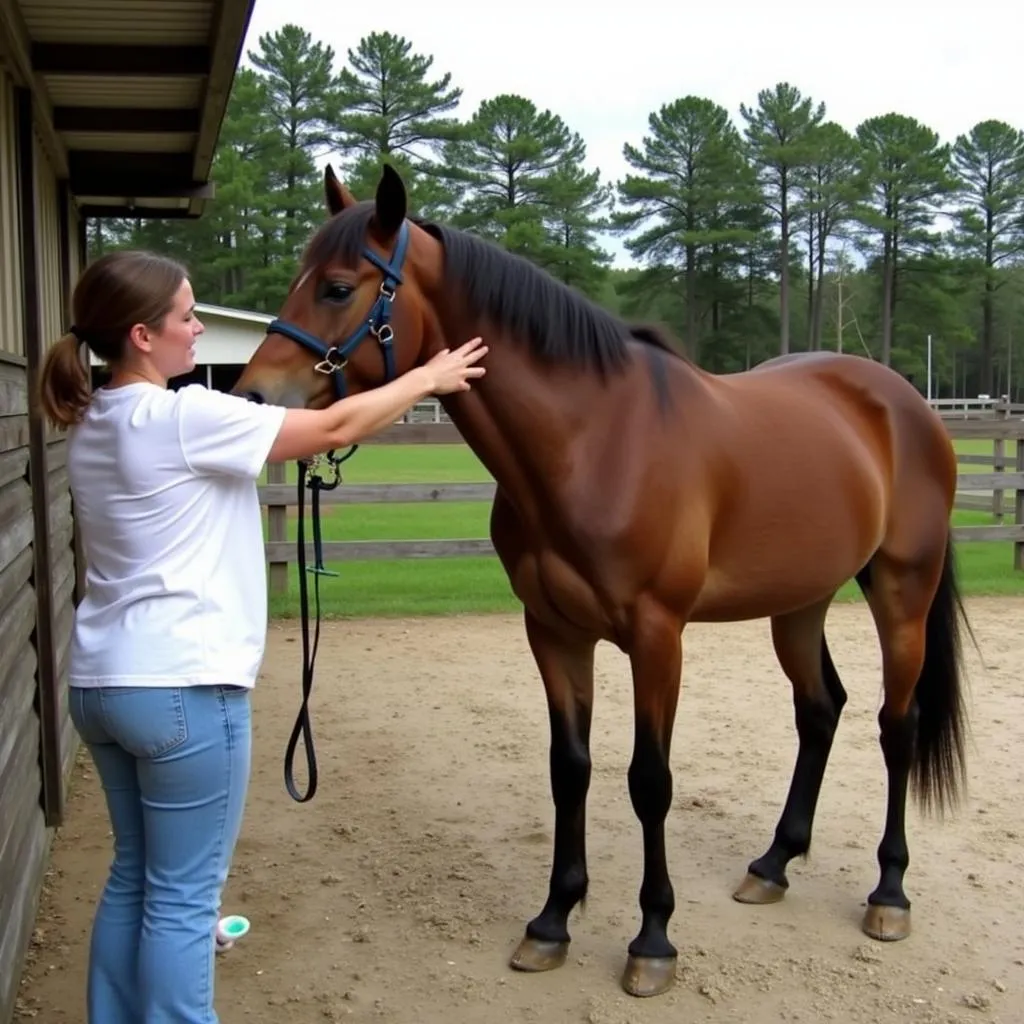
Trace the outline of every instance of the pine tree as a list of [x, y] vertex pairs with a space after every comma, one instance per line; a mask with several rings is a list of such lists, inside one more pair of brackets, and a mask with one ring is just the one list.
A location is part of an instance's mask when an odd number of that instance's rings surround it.
[[970, 133], [957, 137], [952, 152], [953, 169], [957, 179], [960, 204], [955, 217], [954, 250], [971, 265], [979, 269], [982, 313], [981, 351], [981, 387], [984, 393], [994, 393], [994, 362], [995, 302], [997, 291], [1009, 280], [1005, 270], [1024, 255], [1024, 133], [1000, 121], [988, 120], [976, 124]]
[[824, 103], [814, 105], [811, 99], [803, 97], [800, 90], [788, 83], [782, 82], [773, 88], [759, 91], [756, 109], [741, 103], [741, 114], [747, 123], [746, 138], [751, 159], [756, 169], [764, 193], [766, 206], [775, 216], [779, 225], [779, 273], [780, 353], [787, 353], [790, 348], [790, 242], [794, 217], [799, 213], [794, 208], [794, 180], [811, 160], [810, 138], [812, 131], [825, 117]]
[[344, 171], [347, 184], [356, 196], [371, 197], [385, 160], [404, 176], [412, 211], [428, 216], [450, 208], [456, 196], [435, 159], [446, 143], [459, 137], [462, 128], [457, 120], [446, 115], [457, 108], [463, 91], [451, 85], [451, 73], [430, 79], [434, 58], [412, 52], [412, 43], [389, 32], [372, 33], [361, 40], [355, 50], [348, 50], [348, 66], [340, 72], [338, 103], [333, 122], [335, 138], [345, 154]]

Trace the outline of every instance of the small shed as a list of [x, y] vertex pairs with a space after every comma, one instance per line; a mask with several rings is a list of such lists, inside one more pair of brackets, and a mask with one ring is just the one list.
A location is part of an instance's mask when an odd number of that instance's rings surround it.
[[73, 610], [83, 585], [63, 437], [46, 428], [34, 389], [45, 351], [69, 325], [71, 287], [84, 262], [87, 219], [121, 216], [198, 217], [214, 191], [208, 175], [254, 0], [0, 0], [0, 923], [0, 1024], [11, 1022], [54, 827], [60, 826], [77, 738], [67, 714], [66, 668]]

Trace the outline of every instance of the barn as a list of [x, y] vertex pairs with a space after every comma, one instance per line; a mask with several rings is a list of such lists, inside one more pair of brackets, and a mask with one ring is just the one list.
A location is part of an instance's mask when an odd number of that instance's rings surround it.
[[122, 216], [199, 217], [213, 194], [210, 174], [217, 138], [255, 0], [0, 0], [0, 923], [0, 1023], [11, 1021], [53, 832], [62, 822], [68, 774], [78, 743], [66, 711], [66, 659], [74, 605], [82, 584], [62, 437], [46, 427], [33, 389], [45, 350], [68, 327], [70, 288], [83, 264], [88, 219]]

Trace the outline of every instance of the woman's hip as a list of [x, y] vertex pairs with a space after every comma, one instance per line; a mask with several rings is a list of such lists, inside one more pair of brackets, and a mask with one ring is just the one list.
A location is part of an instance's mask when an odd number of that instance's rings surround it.
[[176, 687], [160, 686], [116, 686], [91, 688], [69, 687], [69, 709], [72, 721], [87, 746], [114, 744], [138, 759], [160, 761], [219, 748], [226, 752], [236, 750], [241, 753], [249, 748], [251, 729], [251, 691], [243, 686], [205, 685]]

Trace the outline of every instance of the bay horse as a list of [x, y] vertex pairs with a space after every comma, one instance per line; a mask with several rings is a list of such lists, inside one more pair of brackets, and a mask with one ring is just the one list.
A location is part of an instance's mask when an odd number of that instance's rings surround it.
[[657, 328], [627, 325], [533, 265], [474, 235], [408, 217], [404, 182], [386, 165], [373, 200], [358, 202], [328, 166], [324, 184], [330, 217], [312, 236], [286, 300], [233, 390], [251, 400], [319, 408], [348, 393], [373, 388], [477, 334], [488, 344], [487, 374], [468, 391], [440, 399], [461, 435], [497, 481], [490, 523], [492, 543], [524, 611], [525, 633], [546, 692], [550, 724], [550, 780], [555, 814], [553, 856], [546, 903], [528, 924], [510, 965], [529, 972], [557, 968], [568, 958], [570, 912], [588, 893], [585, 806], [591, 774], [590, 739], [595, 643], [606, 640], [629, 656], [636, 728], [627, 788], [643, 834], [642, 923], [629, 946], [621, 986], [635, 996], [658, 995], [674, 983], [677, 952], [666, 931], [676, 903], [666, 861], [665, 822], [673, 792], [670, 752], [682, 667], [682, 636], [686, 623], [770, 618], [775, 654], [793, 689], [798, 749], [791, 785], [772, 840], [732, 895], [743, 904], [779, 901], [788, 888], [787, 863], [809, 851], [813, 818], [834, 735], [847, 698], [823, 635], [827, 611], [839, 587], [855, 578], [873, 615], [881, 647], [884, 700], [877, 719], [888, 788], [883, 834], [877, 849], [880, 874], [861, 924], [877, 940], [901, 940], [910, 933], [905, 808], [909, 782], [923, 809], [952, 806], [963, 784], [966, 718], [961, 679], [961, 631], [965, 625], [949, 525], [958, 467], [943, 422], [909, 382], [880, 363], [852, 355], [818, 353], [772, 359], [747, 372], [717, 375], [701, 370]]

